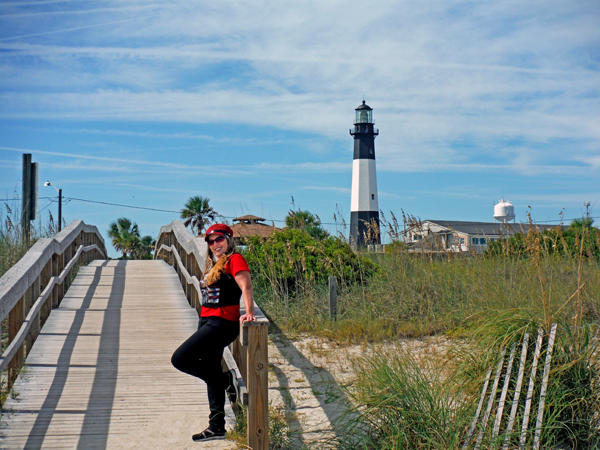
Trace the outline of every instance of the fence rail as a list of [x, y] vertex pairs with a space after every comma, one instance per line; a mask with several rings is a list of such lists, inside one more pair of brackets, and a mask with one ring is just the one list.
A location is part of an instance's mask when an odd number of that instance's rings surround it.
[[[236, 370], [240, 387], [242, 402], [247, 407], [248, 423], [248, 446], [255, 450], [268, 450], [269, 445], [268, 438], [268, 329], [269, 321], [255, 303], [256, 321], [240, 324], [240, 336], [231, 346], [231, 350], [226, 347], [223, 362], [228, 368]], [[175, 220], [170, 224], [162, 227], [157, 240], [154, 258], [164, 260], [174, 267], [180, 279], [182, 287], [191, 306], [200, 314], [201, 295], [199, 282], [206, 259], [207, 245], [203, 239], [194, 237], [183, 225], [181, 221]], [[241, 302], [241, 314], [245, 313], [243, 302]]]
[[86, 264], [95, 259], [106, 259], [107, 255], [104, 240], [95, 226], [87, 225], [82, 220], [76, 220], [55, 236], [38, 240], [19, 262], [6, 272], [0, 279], [0, 317], [2, 322], [8, 315], [8, 346], [0, 358], [0, 374], [9, 369], [6, 388], [10, 389], [23, 364], [26, 356], [39, 334], [42, 326], [48, 317], [52, 308], [58, 307], [71, 282], [73, 269], [77, 263]]

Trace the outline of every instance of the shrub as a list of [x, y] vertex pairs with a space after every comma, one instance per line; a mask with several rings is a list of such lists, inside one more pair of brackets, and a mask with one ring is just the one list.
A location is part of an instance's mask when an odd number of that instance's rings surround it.
[[370, 261], [356, 254], [348, 244], [335, 237], [328, 237], [320, 241], [301, 230], [289, 228], [279, 232], [275, 232], [268, 238], [251, 237], [247, 239], [247, 248], [244, 255], [253, 271], [253, 278], [255, 286], [259, 289], [273, 289], [277, 295], [296, 295], [305, 283], [318, 284], [323, 284], [327, 282], [329, 276], [335, 276], [339, 284], [347, 286], [356, 283], [362, 283], [375, 272], [376, 266]]

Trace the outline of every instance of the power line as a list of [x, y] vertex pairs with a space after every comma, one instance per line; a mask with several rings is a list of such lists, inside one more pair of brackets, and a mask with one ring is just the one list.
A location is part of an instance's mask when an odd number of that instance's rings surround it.
[[[21, 200], [21, 198], [19, 197], [12, 197], [14, 198], [0, 199], [0, 201], [8, 201]], [[57, 197], [55, 196], [53, 197], [38, 197], [38, 199], [56, 199]]]
[[84, 202], [100, 204], [106, 205], [123, 207], [128, 208], [154, 211], [161, 212], [175, 213], [179, 214], [181, 212], [179, 211], [168, 210], [153, 208], [136, 206], [132, 205], [128, 205], [112, 203], [108, 202], [96, 201], [84, 199], [69, 197], [63, 197], [63, 199], [70, 200], [80, 201]]
[[[74, 201], [80, 201], [90, 203], [100, 204], [135, 209], [154, 211], [180, 214], [181, 211], [168, 210], [155, 208], [144, 207], [132, 205], [128, 205], [84, 199], [69, 197], [63, 197], [63, 201], [67, 202]], [[577, 219], [572, 218], [570, 219], [559, 219], [533, 222], [533, 224], [556, 223], [570, 222]], [[320, 225], [341, 225], [338, 223], [320, 222]], [[268, 221], [275, 222], [285, 223], [285, 220], [275, 219], [268, 219]], [[57, 197], [38, 197], [41, 199], [48, 199], [52, 201], [55, 201]], [[0, 199], [0, 201], [6, 201], [19, 200], [18, 196], [17, 198], [4, 199]], [[232, 216], [220, 216], [226, 219], [236, 219]], [[590, 216], [591, 219], [599, 219], [600, 216]], [[47, 205], [44, 209], [50, 205]]]

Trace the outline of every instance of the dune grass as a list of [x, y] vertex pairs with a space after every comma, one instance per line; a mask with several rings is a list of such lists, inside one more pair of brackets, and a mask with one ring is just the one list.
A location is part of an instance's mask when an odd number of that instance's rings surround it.
[[402, 337], [416, 337], [444, 332], [456, 336], [464, 335], [481, 321], [502, 311], [517, 309], [526, 311], [542, 323], [550, 321], [554, 312], [569, 317], [579, 314], [584, 323], [594, 323], [600, 319], [600, 266], [595, 260], [574, 261], [564, 257], [542, 259], [539, 266], [530, 259], [519, 257], [457, 256], [445, 255], [432, 259], [423, 255], [401, 253], [368, 255], [379, 268], [366, 284], [338, 282], [338, 316], [336, 321], [329, 320], [328, 289], [325, 283], [318, 284], [298, 279], [294, 295], [274, 295], [277, 289], [257, 290], [256, 297], [263, 310], [287, 332], [309, 332], [347, 342], [387, 340]]

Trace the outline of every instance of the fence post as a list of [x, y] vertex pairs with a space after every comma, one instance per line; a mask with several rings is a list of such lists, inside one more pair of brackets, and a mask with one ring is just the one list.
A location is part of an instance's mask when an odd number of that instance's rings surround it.
[[337, 280], [335, 276], [329, 276], [329, 304], [330, 318], [336, 321], [337, 315]]

